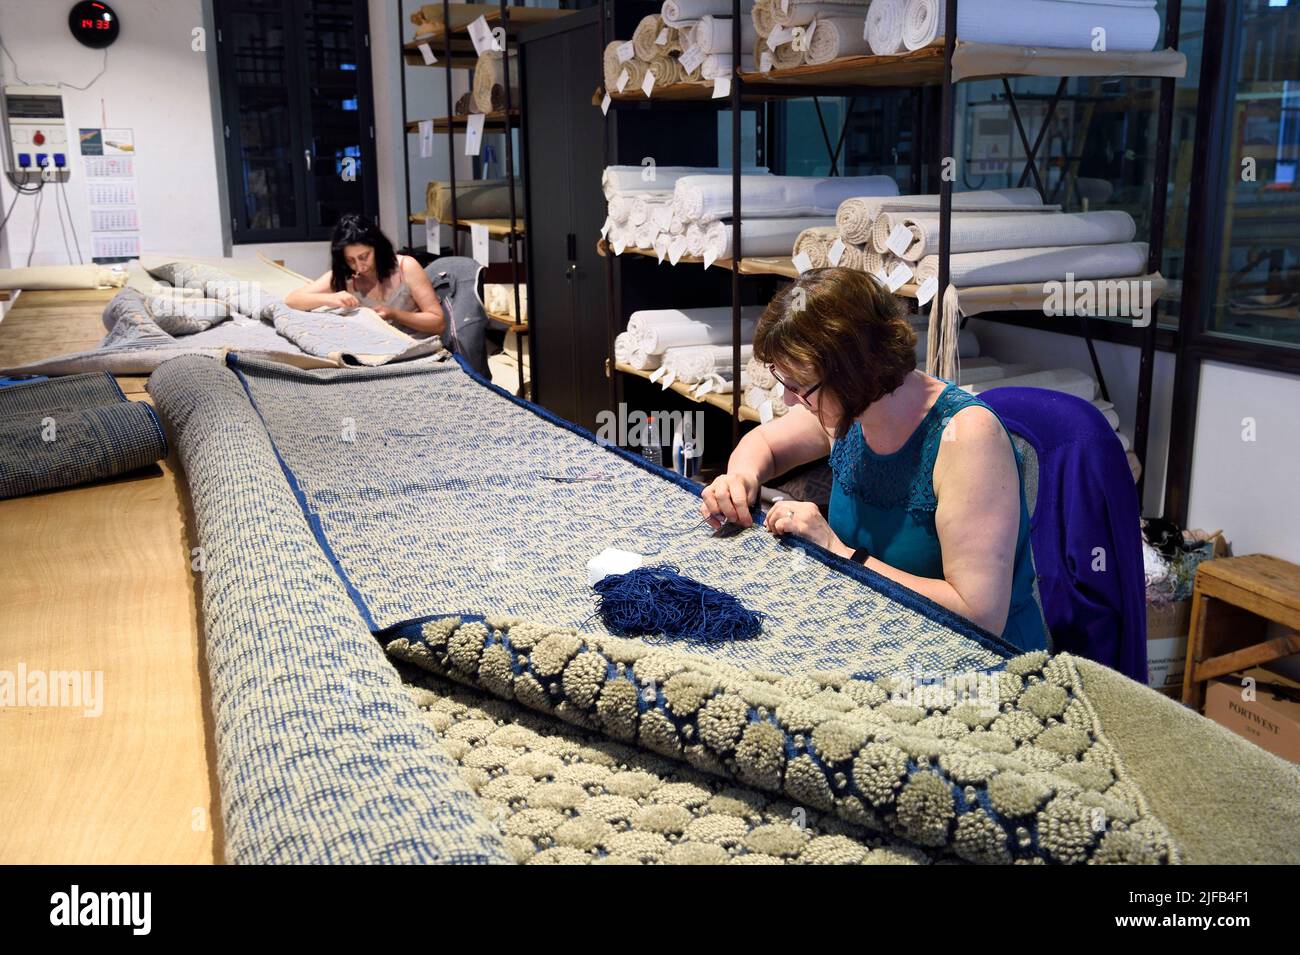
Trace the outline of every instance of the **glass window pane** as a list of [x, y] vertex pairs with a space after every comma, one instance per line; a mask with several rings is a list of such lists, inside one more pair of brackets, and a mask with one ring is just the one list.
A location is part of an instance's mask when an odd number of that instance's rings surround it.
[[239, 174], [243, 183], [245, 227], [252, 230], [292, 228], [298, 225], [292, 172], [290, 107], [283, 16], [278, 11], [265, 13], [241, 11], [232, 13], [229, 26], [231, 58], [235, 80], [238, 111], [236, 119], [241, 149]]
[[1283, 0], [1243, 0], [1234, 58], [1227, 60], [1229, 89], [1225, 127], [1229, 137], [1223, 180], [1222, 225], [1211, 262], [1213, 297], [1204, 321], [1207, 331], [1281, 346], [1300, 347], [1300, 187], [1295, 179], [1300, 156], [1300, 8]]

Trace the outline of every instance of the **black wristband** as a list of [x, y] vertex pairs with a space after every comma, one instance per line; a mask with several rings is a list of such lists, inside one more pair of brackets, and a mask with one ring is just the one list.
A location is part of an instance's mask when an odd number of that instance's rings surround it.
[[864, 564], [871, 557], [869, 550], [863, 547], [861, 547], [854, 550], [850, 559], [855, 563]]

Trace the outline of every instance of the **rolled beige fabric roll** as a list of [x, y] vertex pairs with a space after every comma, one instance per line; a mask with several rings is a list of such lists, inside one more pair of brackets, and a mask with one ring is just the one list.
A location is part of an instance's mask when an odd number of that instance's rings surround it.
[[665, 55], [656, 55], [648, 61], [646, 67], [647, 71], [653, 73], [655, 77], [655, 88], [679, 82], [685, 78], [685, 73], [676, 58]]
[[751, 20], [759, 37], [764, 40], [771, 33], [775, 26], [773, 15], [773, 8], [774, 0], [756, 0], [751, 10]]
[[866, 198], [851, 198], [841, 203], [836, 213], [836, 223], [840, 234], [846, 242], [859, 245], [864, 244], [871, 240], [873, 219], [872, 206]]
[[823, 64], [837, 58], [870, 53], [869, 43], [862, 37], [864, 18], [826, 17], [818, 15], [811, 39], [808, 44], [806, 59], [809, 64]]
[[884, 268], [884, 257], [878, 252], [871, 248], [863, 248], [863, 255], [862, 270], [869, 273], [874, 274], [879, 273]]
[[792, 251], [792, 256], [806, 253], [813, 268], [824, 268], [827, 264], [826, 254], [836, 235], [836, 229], [828, 227], [819, 227], [805, 230], [796, 238]]
[[622, 67], [618, 59], [617, 51], [621, 44], [618, 40], [607, 44], [603, 54], [603, 67], [604, 85], [607, 91], [611, 91], [615, 88], [617, 79], [621, 71]]
[[[474, 71], [471, 89], [473, 101], [479, 112], [488, 113], [505, 109], [505, 70], [502, 53], [492, 52], [479, 57]], [[520, 101], [518, 86], [517, 56], [509, 56], [510, 92], [511, 103], [517, 106]]]
[[773, 388], [776, 384], [776, 380], [771, 374], [766, 364], [752, 357], [746, 367], [746, 372], [752, 384], [763, 389]]
[[806, 59], [806, 51], [795, 49], [792, 42], [780, 43], [773, 52], [773, 58], [774, 68], [779, 69], [791, 68], [803, 64]]
[[838, 263], [839, 267], [851, 269], [859, 271], [863, 270], [864, 254], [861, 247], [843, 242], [844, 246], [844, 251]]
[[618, 91], [618, 78], [625, 70], [628, 75], [628, 79], [623, 89], [623, 93], [639, 93], [649, 64], [638, 59], [634, 58], [616, 66], [612, 76], [608, 77], [606, 90], [612, 93]]
[[665, 47], [657, 45], [655, 42], [660, 32], [664, 27], [662, 16], [658, 14], [652, 14], [643, 18], [635, 29], [632, 39], [634, 51], [638, 59], [648, 61], [654, 58], [657, 53], [666, 52]]
[[883, 256], [890, 251], [887, 246], [888, 238], [892, 232], [896, 222], [890, 213], [882, 211], [872, 223], [870, 244], [872, 248]]

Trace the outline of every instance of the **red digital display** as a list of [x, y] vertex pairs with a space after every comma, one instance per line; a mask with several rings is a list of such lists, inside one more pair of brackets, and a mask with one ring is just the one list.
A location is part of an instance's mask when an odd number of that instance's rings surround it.
[[69, 28], [78, 41], [87, 46], [97, 49], [107, 47], [116, 39], [120, 29], [120, 22], [116, 14], [105, 4], [84, 1], [75, 4], [69, 15]]

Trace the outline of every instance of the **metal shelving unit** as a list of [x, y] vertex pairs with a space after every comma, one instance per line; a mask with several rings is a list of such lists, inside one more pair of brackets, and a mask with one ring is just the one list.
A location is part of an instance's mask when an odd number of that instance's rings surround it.
[[[492, 266], [485, 266], [486, 281], [509, 283], [513, 290], [516, 317], [521, 316], [520, 288], [525, 276], [527, 258], [524, 223], [519, 221], [515, 198], [516, 184], [513, 131], [521, 125], [521, 104], [514, 104], [510, 81], [511, 42], [522, 28], [572, 12], [564, 9], [511, 6], [504, 0], [496, 4], [455, 3], [442, 0], [442, 22], [430, 33], [405, 41], [403, 17], [399, 17], [399, 36], [405, 65], [425, 66], [420, 47], [426, 44], [439, 55], [439, 62], [429, 66], [445, 71], [445, 115], [432, 119], [434, 133], [447, 136], [451, 218], [441, 223], [451, 227], [451, 255], [461, 255], [461, 237], [470, 233], [475, 225], [485, 227], [489, 238], [505, 242], [509, 255], [508, 279]], [[505, 174], [509, 199], [509, 219], [461, 219], [457, 204], [456, 137], [467, 129], [468, 117], [455, 115], [452, 91], [453, 70], [474, 70], [479, 61], [468, 28], [481, 16], [490, 28], [504, 31], [503, 68], [504, 108], [485, 115], [484, 132], [504, 133]], [[519, 395], [524, 395], [525, 341], [529, 323], [511, 320], [508, 316], [489, 314], [489, 318], [516, 336], [516, 358], [519, 374]], [[404, 134], [418, 133], [420, 118], [410, 118], [405, 72], [403, 68], [401, 88]], [[403, 151], [406, 195], [411, 195], [409, 143]], [[426, 224], [427, 213], [410, 213], [405, 225], [410, 247], [410, 223]]]
[[[731, 269], [733, 368], [740, 369], [741, 275], [795, 276], [790, 259], [746, 259], [742, 245], [741, 113], [743, 105], [781, 99], [863, 95], [873, 89], [938, 86], [941, 94], [938, 157], [952, 156], [956, 82], [1000, 78], [1026, 156], [1021, 185], [1032, 179], [1041, 196], [1046, 191], [1037, 166], [1037, 154], [1069, 78], [1082, 76], [1113, 77], [1157, 77], [1161, 79], [1157, 110], [1157, 149], [1152, 187], [1152, 212], [1146, 280], [1158, 273], [1162, 256], [1175, 78], [1186, 71], [1186, 58], [1176, 50], [1182, 0], [1169, 0], [1165, 17], [1164, 49], [1145, 54], [1023, 48], [956, 41], [957, 0], [945, 0], [945, 23], [950, 25], [942, 42], [898, 56], [853, 56], [813, 66], [805, 65], [759, 73], [733, 67], [727, 103], [731, 114], [732, 246], [739, 269], [728, 262], [714, 263]], [[1158, 332], [1158, 297], [1141, 338], [1134, 451], [1142, 465], [1145, 478], [1154, 355]], [[1050, 97], [1039, 135], [1030, 143], [1009, 78], [1020, 76], [1059, 78], [1055, 94]], [[949, 283], [952, 200], [952, 180], [940, 175], [940, 240], [938, 289], [931, 308], [939, 308]], [[714, 86], [697, 82], [679, 84], [656, 91], [649, 101], [710, 103]], [[614, 295], [613, 256], [606, 255], [609, 314], [609, 353], [613, 364], [613, 341], [621, 321]], [[1095, 351], [1092, 327], [1081, 317], [1081, 330], [1104, 396], [1110, 396]], [[739, 440], [742, 417], [741, 388], [733, 387], [731, 409], [733, 443]], [[732, 50], [742, 50], [740, 0], [732, 0]], [[640, 93], [610, 91], [611, 108], [647, 101]], [[835, 175], [844, 136], [834, 147], [822, 121], [823, 136]], [[1042, 310], [1042, 296], [1029, 295], [1014, 304], [1017, 310]], [[605, 47], [610, 0], [601, 0], [601, 49]], [[958, 290], [964, 293], [1005, 293], [1011, 286]], [[909, 284], [895, 294], [916, 298], [916, 286]], [[913, 164], [913, 184], [916, 188], [920, 170]]]

